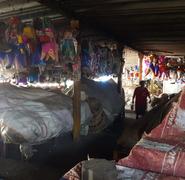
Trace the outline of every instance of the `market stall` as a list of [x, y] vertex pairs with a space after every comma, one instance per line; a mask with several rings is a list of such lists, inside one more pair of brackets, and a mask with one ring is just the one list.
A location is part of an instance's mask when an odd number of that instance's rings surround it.
[[[181, 91], [185, 84], [184, 78], [185, 74], [184, 57], [180, 56], [166, 56], [150, 54], [148, 55], [142, 55], [138, 52], [138, 56], [134, 56], [137, 61], [131, 65], [127, 66], [127, 68], [125, 67], [123, 80], [124, 82], [124, 86], [126, 90], [126, 109], [130, 109], [134, 89], [136, 88], [139, 83], [140, 79], [146, 81], [146, 85], [152, 97], [153, 98], [161, 96], [162, 93], [170, 94], [177, 93]], [[129, 62], [129, 56], [127, 59], [128, 59]]]
[[[106, 129], [117, 117], [121, 117], [123, 110], [123, 100], [119, 93], [117, 84], [109, 78], [109, 82], [95, 82], [94, 80], [103, 76], [111, 77], [116, 76], [120, 73], [120, 61], [122, 58], [122, 51], [115, 42], [104, 37], [103, 41], [98, 39], [87, 31], [80, 30], [78, 20], [66, 20], [56, 26], [55, 22], [48, 17], [34, 18], [28, 23], [24, 23], [19, 17], [13, 17], [8, 20], [1, 22], [2, 38], [0, 52], [1, 62], [0, 60], [1, 92], [2, 105], [1, 112], [1, 135], [4, 145], [2, 155], [6, 156], [6, 143], [15, 144], [20, 145], [20, 151], [27, 159], [33, 156], [32, 146], [46, 143], [52, 139], [56, 138], [65, 134], [73, 133], [73, 137], [76, 141], [82, 135], [95, 134], [99, 133]], [[81, 31], [81, 36], [78, 35]]]

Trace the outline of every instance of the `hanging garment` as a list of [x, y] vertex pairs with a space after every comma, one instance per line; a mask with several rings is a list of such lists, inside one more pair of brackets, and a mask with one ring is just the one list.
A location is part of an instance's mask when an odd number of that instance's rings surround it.
[[64, 60], [73, 61], [75, 57], [77, 54], [77, 47], [74, 46], [77, 46], [76, 41], [77, 40], [71, 39], [63, 39], [61, 42], [60, 47], [62, 56]]

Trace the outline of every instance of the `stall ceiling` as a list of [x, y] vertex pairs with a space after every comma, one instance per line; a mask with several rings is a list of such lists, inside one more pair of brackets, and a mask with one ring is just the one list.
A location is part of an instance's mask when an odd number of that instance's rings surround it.
[[134, 48], [143, 52], [153, 52], [171, 55], [185, 55], [185, 0], [41, 0], [39, 1], [49, 7], [62, 12], [64, 11], [66, 15], [78, 18], [84, 22], [90, 25], [96, 25], [96, 27], [109, 32], [116, 38], [120, 41]]
[[24, 19], [28, 20], [35, 16], [50, 16], [54, 18], [61, 18], [65, 16], [77, 18], [81, 20], [83, 24], [91, 25], [110, 34], [116, 39], [137, 50], [144, 52], [149, 52], [166, 54], [171, 55], [185, 55], [185, 0], [40, 0], [36, 1], [28, 0], [0, 0], [0, 20], [16, 15], [20, 16]]
[[27, 21], [29, 21], [35, 17], [49, 16], [52, 18], [59, 18], [64, 17], [60, 14], [62, 13], [56, 13], [58, 12], [54, 11], [48, 7], [36, 1], [30, 0], [0, 0], [0, 19], [1, 21], [11, 17], [14, 16], [19, 16], [22, 20]]

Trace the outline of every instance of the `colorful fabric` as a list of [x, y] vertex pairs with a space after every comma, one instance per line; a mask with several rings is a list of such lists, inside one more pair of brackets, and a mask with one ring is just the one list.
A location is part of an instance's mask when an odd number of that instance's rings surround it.
[[46, 53], [46, 54], [50, 52], [48, 51], [52, 51], [50, 50], [55, 51], [56, 47], [54, 42], [48, 42], [50, 43], [46, 43], [42, 44], [42, 52]]

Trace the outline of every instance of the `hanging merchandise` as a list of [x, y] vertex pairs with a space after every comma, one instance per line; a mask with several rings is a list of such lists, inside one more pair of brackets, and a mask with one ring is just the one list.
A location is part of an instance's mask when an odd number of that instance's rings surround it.
[[143, 62], [142, 66], [143, 70], [143, 76], [145, 77], [146, 76], [148, 72], [148, 68], [151, 60], [150, 59], [148, 56], [144, 56], [143, 59], [142, 63]]
[[[64, 72], [68, 78], [79, 79], [80, 77], [80, 69], [81, 65], [80, 60], [81, 60], [79, 55], [78, 52], [80, 52], [78, 44], [76, 38], [77, 32], [79, 30], [74, 27], [72, 27], [75, 29], [73, 29], [70, 27], [68, 27], [68, 29], [67, 27], [63, 33], [62, 37], [60, 41], [60, 54], [61, 62], [63, 66]], [[76, 34], [73, 34], [74, 33]]]
[[92, 44], [94, 43], [90, 41], [89, 44], [89, 50], [90, 60], [89, 64], [90, 62], [89, 67], [91, 68], [89, 68], [92, 74], [92, 76], [94, 76], [95, 77], [97, 73], [98, 69], [98, 60], [96, 54], [96, 48], [94, 44]]
[[[34, 31], [36, 31], [37, 43], [34, 54], [33, 53], [32, 64], [38, 65], [40, 72], [40, 74], [43, 74], [47, 67], [47, 66], [52, 65], [56, 62], [58, 62], [58, 46], [55, 39], [54, 32], [50, 19], [45, 17], [45, 18], [42, 19], [42, 23], [42, 27], [38, 25], [38, 21], [39, 23], [41, 20], [39, 19], [35, 19], [35, 21], [33, 23], [36, 28], [38, 27], [39, 28]], [[38, 61], [35, 61], [36, 60]]]
[[33, 19], [33, 26], [35, 33], [36, 38], [35, 41], [35, 48], [31, 58], [31, 65], [34, 66], [39, 66], [37, 65], [42, 64], [45, 62], [41, 62], [41, 53], [42, 49], [41, 46], [41, 42], [43, 42], [43, 38], [44, 34], [42, 30], [43, 28], [42, 19], [40, 18], [37, 18]]
[[107, 55], [108, 49], [105, 47], [101, 48], [99, 48], [100, 61], [99, 62], [100, 67], [99, 71], [101, 72], [98, 72], [102, 75], [106, 75], [106, 69], [105, 71], [106, 67], [107, 63], [106, 65], [107, 61]]
[[159, 66], [157, 58], [157, 56], [151, 56], [150, 58], [150, 62], [146, 73], [145, 76], [146, 76], [151, 72], [152, 72], [153, 78], [157, 77], [159, 73]]
[[112, 42], [102, 41], [94, 41], [92, 36], [90, 41], [88, 38], [86, 38], [82, 39], [81, 45], [82, 51], [82, 69], [85, 69], [86, 73], [88, 69], [88, 74], [92, 77], [101, 76], [105, 76], [112, 75], [112, 74], [116, 75], [119, 73], [120, 57], [116, 46]]
[[71, 31], [70, 30], [66, 30], [64, 33], [64, 36], [62, 40], [61, 41], [60, 46], [62, 58], [65, 62], [68, 62], [73, 63], [74, 61], [74, 59], [77, 54], [77, 42], [73, 37], [73, 35]]
[[82, 54], [82, 58], [81, 63], [82, 61], [82, 67], [90, 67], [90, 62], [89, 47], [89, 43], [87, 39], [83, 39], [85, 40], [82, 40], [81, 44]]
[[10, 45], [11, 49], [11, 51], [12, 52], [8, 53], [9, 63], [7, 66], [7, 68], [9, 68], [14, 64], [17, 70], [19, 70], [23, 67], [26, 67], [27, 63], [26, 61], [25, 44], [24, 44], [22, 35], [23, 25], [19, 18], [17, 17], [14, 17], [10, 18], [8, 25], [9, 26], [7, 32], [7, 41]]
[[44, 35], [40, 37], [40, 39], [42, 46], [41, 60], [45, 60], [46, 61], [51, 60], [59, 62], [58, 61], [58, 50], [53, 31], [51, 28], [47, 28], [45, 29], [44, 30]]
[[[25, 47], [27, 58], [28, 66], [32, 65], [32, 62], [33, 56], [36, 50], [36, 48], [35, 48], [37, 43], [36, 38], [36, 34], [34, 28], [30, 25], [25, 25], [23, 29], [22, 38], [23, 36], [23, 41], [25, 45]], [[35, 61], [37, 60], [36, 58]]]
[[[53, 61], [59, 62], [58, 61], [58, 46], [55, 39], [53, 27], [51, 20], [47, 17], [42, 18], [44, 19], [36, 18], [33, 21], [33, 25], [35, 29], [37, 40], [38, 41], [36, 47], [35, 46], [35, 51], [33, 55], [32, 62], [33, 66], [34, 64], [37, 65], [42, 66], [42, 72], [45, 68], [46, 63], [53, 63]], [[39, 56], [40, 55], [40, 59], [38, 62]], [[36, 59], [37, 59], [37, 61], [33, 60]], [[40, 52], [42, 53], [39, 54], [39, 51]]]
[[165, 56], [160, 56], [158, 61], [159, 63], [159, 78], [163, 78], [162, 79], [170, 77], [169, 76], [169, 71], [167, 65], [167, 58], [166, 60]]

